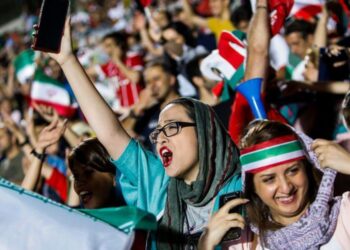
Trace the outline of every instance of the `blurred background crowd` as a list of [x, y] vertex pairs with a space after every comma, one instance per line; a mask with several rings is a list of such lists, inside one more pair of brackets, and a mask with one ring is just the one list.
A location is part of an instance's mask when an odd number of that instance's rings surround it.
[[[217, 48], [222, 30], [237, 33], [243, 42], [252, 16], [254, 1], [240, 0], [156, 0], [148, 2], [127, 0], [71, 0], [71, 21], [75, 52], [97, 89], [119, 118], [128, 132], [152, 150], [148, 136], [156, 126], [160, 110], [169, 102], [181, 96], [196, 98], [214, 107], [223, 123], [228, 129], [232, 105], [236, 92], [225, 84], [225, 72], [212, 72], [211, 65], [217, 57], [210, 57]], [[66, 157], [71, 149], [84, 139], [93, 137], [94, 133], [86, 122], [66, 79], [59, 66], [54, 60], [30, 49], [32, 41], [33, 24], [37, 23], [41, 4], [40, 0], [2, 1], [0, 8], [0, 176], [20, 185], [31, 163], [22, 147], [29, 143], [35, 148], [40, 130], [56, 118], [68, 118], [67, 130], [61, 140], [48, 148], [40, 183], [33, 188], [38, 192], [57, 201], [79, 207], [79, 197], [70, 191], [71, 174], [67, 167]], [[350, 135], [342, 122], [341, 105], [344, 95], [349, 90], [349, 25], [350, 9], [348, 1], [296, 1], [290, 16], [282, 29], [271, 41], [269, 81], [264, 92], [265, 100], [281, 113], [288, 123], [302, 130], [313, 138], [336, 140], [349, 148]]]

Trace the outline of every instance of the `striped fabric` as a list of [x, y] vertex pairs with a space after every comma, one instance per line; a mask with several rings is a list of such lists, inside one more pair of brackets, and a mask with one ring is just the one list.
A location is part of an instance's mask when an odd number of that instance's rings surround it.
[[286, 136], [278, 137], [268, 141], [257, 144], [251, 147], [245, 149], [241, 151], [240, 162], [241, 160], [242, 169], [244, 172], [257, 173], [275, 166], [298, 160], [303, 159], [305, 156], [303, 149], [300, 143], [297, 138], [293, 135], [288, 135]]

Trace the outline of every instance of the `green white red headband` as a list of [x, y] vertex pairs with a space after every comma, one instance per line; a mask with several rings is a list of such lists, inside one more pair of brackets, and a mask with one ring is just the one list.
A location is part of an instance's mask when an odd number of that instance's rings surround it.
[[257, 173], [276, 166], [294, 161], [300, 160], [306, 157], [302, 146], [298, 139], [295, 135], [288, 135], [275, 138], [252, 146], [245, 149], [241, 150], [241, 154], [240, 159], [243, 173]]

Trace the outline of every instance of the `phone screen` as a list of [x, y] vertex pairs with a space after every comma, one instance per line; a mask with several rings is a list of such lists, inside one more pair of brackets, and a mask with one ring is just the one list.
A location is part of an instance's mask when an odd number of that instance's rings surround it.
[[[230, 193], [220, 196], [219, 201], [219, 206], [220, 208], [226, 204], [228, 202], [234, 199], [241, 198], [243, 197], [243, 193], [239, 191]], [[225, 235], [222, 240], [222, 242], [234, 240], [239, 239], [241, 235], [241, 228], [237, 228], [231, 228]], [[243, 215], [243, 205], [240, 205], [235, 207], [228, 212], [233, 213], [237, 213], [241, 215]]]
[[65, 21], [67, 15], [69, 4], [69, 0], [43, 0], [41, 10], [39, 21], [39, 28], [35, 39], [33, 48], [37, 50], [48, 52], [53, 52], [58, 53], [60, 49], [61, 40], [63, 32]]

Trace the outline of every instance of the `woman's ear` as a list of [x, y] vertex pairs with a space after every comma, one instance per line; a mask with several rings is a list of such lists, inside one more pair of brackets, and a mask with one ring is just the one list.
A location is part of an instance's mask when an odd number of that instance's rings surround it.
[[116, 179], [116, 177], [115, 179], [113, 174], [113, 187], [116, 187], [117, 186]]

